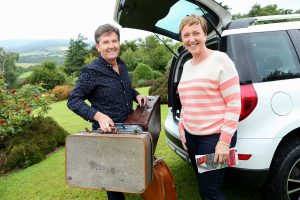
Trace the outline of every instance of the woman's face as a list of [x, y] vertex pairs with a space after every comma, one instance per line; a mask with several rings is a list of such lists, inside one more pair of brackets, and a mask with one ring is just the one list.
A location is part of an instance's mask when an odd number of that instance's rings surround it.
[[98, 50], [103, 58], [109, 62], [114, 62], [117, 58], [119, 55], [120, 49], [120, 45], [117, 34], [114, 32], [109, 32], [111, 33], [106, 33], [101, 35], [99, 41], [96, 45], [97, 50]]
[[181, 32], [181, 36], [183, 44], [188, 51], [194, 56], [200, 53], [201, 53], [202, 50], [205, 49], [206, 34], [204, 32], [200, 24], [195, 24], [190, 26], [189, 24], [184, 26]]

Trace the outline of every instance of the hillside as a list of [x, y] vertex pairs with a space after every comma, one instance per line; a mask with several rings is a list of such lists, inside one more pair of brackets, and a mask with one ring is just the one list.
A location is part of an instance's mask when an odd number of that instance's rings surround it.
[[0, 41], [0, 47], [3, 47], [4, 50], [8, 52], [14, 52], [19, 53], [20, 57], [18, 62], [21, 63], [38, 63], [42, 62], [46, 60], [51, 60], [55, 61], [59, 64], [63, 64], [65, 56], [65, 52], [68, 48], [69, 44], [69, 40], [60, 39], [40, 40], [29, 40], [19, 39], [15, 39], [13, 40], [6, 40]]

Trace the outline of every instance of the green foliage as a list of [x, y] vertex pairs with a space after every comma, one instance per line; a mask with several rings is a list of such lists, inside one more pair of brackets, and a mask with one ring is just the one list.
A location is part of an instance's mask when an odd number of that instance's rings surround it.
[[156, 81], [154, 80], [147, 80], [141, 79], [139, 80], [138, 80], [136, 84], [133, 86], [138, 87], [146, 87], [153, 86], [154, 82]]
[[[261, 5], [256, 3], [257, 4], [254, 4], [249, 12], [250, 13], [244, 14], [239, 13], [234, 15], [233, 14], [233, 19], [237, 19], [249, 17], [262, 16], [275, 15], [290, 14], [297, 13], [297, 11], [294, 12], [292, 9], [279, 9], [277, 5], [275, 4], [271, 4], [264, 7], [261, 7]], [[299, 9], [298, 11], [300, 11]]]
[[164, 104], [168, 103], [168, 90], [167, 92], [168, 86], [168, 71], [167, 71], [164, 76], [157, 79], [155, 81], [153, 85], [149, 90], [149, 95], [150, 95], [154, 96], [159, 95], [161, 99], [161, 103]]
[[86, 38], [85, 38], [80, 34], [79, 34], [77, 39], [75, 40], [71, 39], [70, 42], [69, 48], [66, 52], [65, 65], [65, 71], [68, 75], [72, 75], [73, 74], [78, 75], [81, 69], [83, 68], [85, 59], [88, 57], [89, 52], [88, 48], [89, 44], [84, 41], [88, 39]]
[[138, 45], [136, 40], [129, 41], [125, 40], [121, 45], [120, 47], [121, 51], [121, 55], [122, 57], [122, 53], [128, 50], [130, 50], [134, 52], [134, 51], [138, 50]]
[[126, 64], [127, 66], [128, 71], [134, 71], [136, 67], [138, 62], [139, 62], [139, 59], [136, 54], [138, 53], [133, 51], [134, 50], [128, 49], [122, 53], [121, 58]]
[[134, 84], [138, 82], [138, 80], [144, 79], [145, 80], [149, 80], [153, 79], [153, 75], [152, 70], [148, 65], [141, 63], [139, 63], [136, 68], [133, 75], [133, 82]]
[[68, 99], [72, 90], [73, 90], [73, 86], [67, 85], [58, 85], [60, 86], [55, 86], [53, 90], [52, 91], [53, 97], [55, 101], [60, 101]]
[[7, 88], [14, 88], [16, 83], [17, 77], [18, 75], [16, 71], [17, 69], [16, 62], [17, 62], [19, 58], [19, 54], [11, 52], [5, 52], [1, 47], [0, 49], [0, 67], [3, 72], [4, 70], [4, 77], [5, 83]]
[[134, 73], [135, 72], [131, 71], [129, 72], [128, 72], [131, 82], [133, 82], [133, 77]]
[[52, 62], [45, 62], [40, 65], [41, 66], [35, 68], [29, 78], [29, 82], [32, 84], [38, 84], [42, 83], [42, 85], [46, 90], [52, 89], [57, 85], [61, 85], [65, 83], [65, 75], [56, 68], [56, 64]]
[[48, 117], [44, 118], [40, 117], [36, 117], [29, 123], [23, 123], [23, 134], [12, 137], [10, 139], [5, 141], [5, 146], [1, 148], [2, 155], [5, 154], [5, 157], [0, 155], [0, 174], [15, 169], [25, 168], [39, 162], [44, 159], [45, 159], [46, 155], [53, 151], [59, 146], [63, 145], [67, 134], [67, 132], [58, 125], [52, 118]]
[[[156, 36], [152, 35], [145, 38], [145, 40], [141, 40], [137, 41], [135, 40], [131, 42], [126, 42], [121, 45], [121, 58], [127, 65], [129, 71], [134, 71], [138, 63], [143, 63], [149, 66], [153, 69], [159, 71], [163, 73], [165, 71], [165, 67], [169, 59], [171, 59], [172, 55], [171, 53], [165, 46]], [[165, 39], [161, 39], [172, 49], [175, 51], [178, 47], [178, 43], [173, 43], [171, 39]]]
[[[147, 58], [143, 63], [147, 64], [147, 65], [151, 66], [152, 69], [157, 70], [163, 72], [165, 71], [165, 67], [168, 61], [172, 58], [172, 54], [170, 52], [159, 40], [156, 36], [152, 35], [145, 38], [145, 42], [142, 42], [141, 45], [142, 50], [147, 57]], [[174, 49], [175, 45], [176, 44], [173, 44], [171, 39], [163, 39], [164, 43], [168, 45], [169, 47]]]
[[23, 124], [28, 123], [32, 121], [34, 117], [31, 111], [35, 110], [37, 116], [43, 116], [47, 113], [51, 99], [49, 95], [45, 95], [41, 94], [45, 91], [40, 85], [24, 85], [21, 89], [17, 90], [5, 90], [4, 87], [3, 79], [0, 79], [0, 123], [1, 127], [0, 132], [0, 143], [8, 137], [9, 137], [23, 133]]
[[154, 70], [152, 71], [153, 73], [154, 78], [152, 79], [156, 79], [163, 76], [163, 74], [159, 71]]

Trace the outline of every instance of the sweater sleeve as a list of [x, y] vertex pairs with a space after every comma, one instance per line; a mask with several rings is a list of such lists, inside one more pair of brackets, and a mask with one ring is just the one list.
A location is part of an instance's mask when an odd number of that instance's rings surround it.
[[221, 128], [221, 132], [220, 141], [230, 144], [232, 136], [236, 132], [241, 109], [241, 103], [240, 88], [239, 77], [234, 64], [228, 56], [224, 54], [221, 72], [220, 73], [219, 81], [220, 85], [219, 84], [220, 91], [225, 103], [225, 112], [223, 124]]
[[97, 110], [88, 105], [85, 101], [94, 88], [94, 84], [97, 82], [93, 80], [91, 72], [88, 70], [83, 70], [78, 79], [78, 81], [68, 100], [67, 105], [69, 109], [86, 120], [92, 121], [95, 114], [96, 114]]

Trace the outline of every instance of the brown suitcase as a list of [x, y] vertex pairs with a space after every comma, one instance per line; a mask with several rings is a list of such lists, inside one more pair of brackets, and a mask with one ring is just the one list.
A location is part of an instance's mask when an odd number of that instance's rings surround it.
[[175, 186], [175, 182], [171, 170], [163, 159], [159, 158], [158, 158], [154, 160], [153, 176], [153, 180], [151, 183], [141, 195], [142, 196], [144, 200], [177, 200], [177, 194]]
[[135, 110], [124, 123], [125, 124], [133, 124], [140, 125], [143, 129], [143, 130], [148, 132], [152, 135], [154, 148], [154, 152], [155, 151], [161, 129], [161, 123], [160, 104], [160, 100], [159, 96], [148, 96], [148, 99], [147, 106], [143, 107], [138, 106]]
[[139, 133], [134, 133], [135, 131], [131, 133], [109, 134], [100, 134], [96, 132], [83, 132], [76, 134], [67, 136], [66, 141], [65, 148], [66, 183], [71, 187], [75, 187], [91, 189], [98, 189], [108, 191], [116, 191], [130, 193], [139, 193], [143, 192], [152, 180], [152, 165], [153, 161], [152, 150], [152, 139], [150, 134], [145, 132]]

